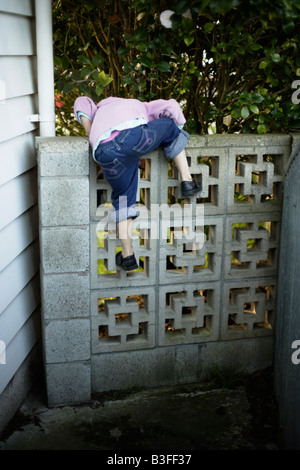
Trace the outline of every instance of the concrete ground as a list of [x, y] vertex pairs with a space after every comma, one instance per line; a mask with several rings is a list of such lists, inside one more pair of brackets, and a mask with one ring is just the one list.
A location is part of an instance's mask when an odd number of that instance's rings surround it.
[[265, 371], [232, 387], [216, 387], [216, 383], [184, 385], [147, 390], [136, 390], [96, 394], [90, 402], [79, 405], [48, 408], [42, 390], [34, 389], [0, 438], [0, 450], [73, 450], [140, 451], [168, 451], [219, 450], [278, 450], [278, 434], [276, 426], [276, 411], [273, 399], [266, 381]]

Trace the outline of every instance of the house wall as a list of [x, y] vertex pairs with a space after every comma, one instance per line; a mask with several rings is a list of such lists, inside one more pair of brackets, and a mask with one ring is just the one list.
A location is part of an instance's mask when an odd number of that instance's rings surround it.
[[37, 124], [30, 122], [30, 115], [37, 113], [37, 90], [34, 4], [34, 0], [1, 0], [0, 5], [0, 223], [0, 404], [0, 433], [17, 409], [27, 393], [31, 384], [31, 365], [35, 362], [33, 358], [38, 356], [36, 351], [40, 333], [39, 254], [38, 229], [37, 183], [35, 139]]

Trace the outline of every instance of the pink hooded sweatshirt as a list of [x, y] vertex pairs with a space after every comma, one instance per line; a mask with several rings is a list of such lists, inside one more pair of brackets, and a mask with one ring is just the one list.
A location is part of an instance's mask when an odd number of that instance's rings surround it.
[[127, 99], [115, 97], [110, 97], [103, 100], [96, 104], [88, 97], [83, 96], [76, 99], [74, 105], [74, 113], [77, 120], [81, 123], [81, 114], [92, 121], [92, 125], [89, 137], [89, 140], [94, 154], [97, 147], [100, 142], [114, 137], [116, 132], [134, 127], [162, 117], [168, 117], [174, 120], [176, 124], [180, 127], [184, 125], [186, 121], [179, 104], [175, 99], [165, 100], [161, 99], [150, 102], [142, 102], [136, 99]]

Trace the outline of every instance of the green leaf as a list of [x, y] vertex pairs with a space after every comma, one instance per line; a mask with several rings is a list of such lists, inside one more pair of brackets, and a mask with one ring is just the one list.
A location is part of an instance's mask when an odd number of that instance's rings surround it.
[[184, 35], [184, 41], [187, 46], [191, 45], [194, 41], [194, 35]]
[[101, 85], [97, 85], [96, 88], [96, 94], [99, 96], [102, 94], [104, 87]]
[[263, 95], [262, 97], [259, 93], [254, 93], [252, 99], [253, 103], [262, 103], [260, 102], [264, 101]]
[[267, 61], [263, 60], [262, 60], [259, 65], [259, 69], [265, 69], [267, 67], [268, 63]]
[[98, 54], [94, 56], [92, 60], [92, 64], [96, 67], [99, 65], [102, 59], [102, 58], [101, 54]]
[[100, 87], [101, 86], [105, 86], [109, 84], [112, 80], [112, 77], [106, 75], [104, 71], [101, 71], [98, 76], [100, 84], [99, 82]]
[[276, 63], [280, 62], [281, 59], [280, 54], [276, 53], [272, 54], [271, 55], [271, 59], [274, 60], [272, 61]]
[[104, 71], [101, 71], [98, 75], [99, 81], [105, 83], [106, 81], [106, 75]]
[[92, 73], [94, 69], [92, 67], [88, 66], [84, 67], [80, 70], [81, 79], [82, 78], [86, 78]]
[[212, 31], [212, 30], [214, 27], [214, 23], [209, 22], [204, 25], [204, 30], [206, 33]]
[[260, 124], [257, 126], [257, 130], [258, 134], [262, 134], [267, 132], [268, 128], [265, 124]]
[[251, 51], [255, 51], [261, 49], [263, 46], [257, 43], [255, 43], [251, 45], [250, 48]]
[[146, 67], [151, 68], [152, 64], [152, 60], [145, 56], [143, 56], [142, 58], [141, 56], [140, 62], [143, 67]]
[[249, 108], [247, 106], [243, 106], [242, 110], [241, 111], [241, 115], [243, 119], [247, 119], [250, 114]]
[[140, 28], [135, 31], [135, 39], [140, 42], [143, 42], [147, 40], [147, 30], [144, 29], [144, 28]]
[[157, 68], [162, 72], [168, 72], [170, 71], [170, 67], [169, 63], [165, 61], [162, 61], [157, 64]]
[[295, 27], [293, 20], [290, 19], [289, 21], [282, 26], [283, 30], [286, 35], [290, 35], [294, 30], [294, 25]]
[[120, 47], [118, 51], [118, 55], [121, 57], [127, 55], [127, 54], [130, 50], [129, 48], [125, 47]]
[[250, 106], [250, 111], [251, 109], [252, 113], [257, 114], [259, 114], [259, 109], [256, 105], [252, 104]]
[[74, 84], [69, 82], [70, 83], [67, 83], [64, 85], [63, 92], [64, 93], [66, 94], [72, 91], [74, 87]]
[[54, 61], [54, 65], [58, 67], [61, 67], [62, 65], [62, 61], [60, 57], [56, 56], [54, 56], [53, 61]]
[[237, 109], [233, 109], [231, 113], [231, 115], [233, 119], [237, 119], [240, 118], [241, 114], [241, 113], [240, 109], [236, 108]]
[[90, 65], [90, 61], [86, 56], [80, 55], [78, 58], [79, 61], [83, 64]]

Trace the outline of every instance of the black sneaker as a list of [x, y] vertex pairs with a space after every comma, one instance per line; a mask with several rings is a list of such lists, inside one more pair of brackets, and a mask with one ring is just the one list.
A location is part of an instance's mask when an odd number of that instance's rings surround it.
[[201, 191], [202, 189], [202, 183], [198, 181], [193, 180], [191, 181], [182, 181], [181, 184], [181, 192], [183, 197], [191, 196]]
[[117, 253], [116, 258], [116, 264], [121, 267], [126, 271], [131, 271], [139, 268], [139, 267], [136, 261], [135, 255], [131, 255], [125, 258], [122, 257], [122, 253], [121, 251]]

